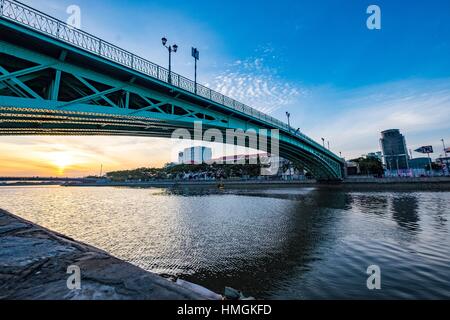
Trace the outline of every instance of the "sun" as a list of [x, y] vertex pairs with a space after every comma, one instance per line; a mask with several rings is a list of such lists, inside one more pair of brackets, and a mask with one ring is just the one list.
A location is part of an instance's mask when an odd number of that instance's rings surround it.
[[54, 153], [49, 154], [50, 162], [58, 168], [58, 173], [63, 173], [66, 168], [71, 165], [74, 164], [74, 160], [72, 155], [66, 152], [54, 152]]

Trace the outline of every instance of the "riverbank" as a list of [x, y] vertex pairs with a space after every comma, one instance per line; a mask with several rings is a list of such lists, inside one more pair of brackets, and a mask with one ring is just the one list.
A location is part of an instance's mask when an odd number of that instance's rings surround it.
[[369, 189], [392, 190], [400, 189], [415, 190], [437, 190], [450, 191], [450, 177], [431, 177], [409, 178], [397, 177], [399, 178], [350, 178], [340, 182], [332, 182], [328, 183], [311, 180], [294, 180], [290, 181], [278, 180], [225, 180], [221, 181], [213, 180], [168, 180], [141, 182], [118, 182], [96, 183], [72, 183], [63, 185], [69, 187], [73, 186], [96, 187], [140, 187], [144, 188], [148, 187], [163, 188], [215, 188], [222, 187], [226, 189], [240, 189], [244, 188], [248, 189], [269, 188], [307, 188], [316, 187], [359, 190], [357, 189], [365, 190]]
[[226, 188], [249, 188], [253, 187], [257, 188], [260, 187], [264, 188], [271, 187], [289, 187], [308, 186], [312, 186], [317, 183], [313, 180], [287, 181], [255, 180], [179, 180], [161, 180], [159, 181], [133, 182], [112, 182], [102, 183], [64, 184], [64, 186], [68, 186], [107, 187], [147, 187], [166, 188], [189, 187], [193, 187], [216, 188], [220, 186]]
[[[165, 300], [205, 300], [205, 296], [174, 283], [158, 275], [144, 270], [138, 267], [114, 257], [101, 250], [39, 226], [0, 209], [0, 299], [53, 300], [110, 300], [148, 299]], [[69, 289], [67, 285], [68, 278], [72, 275], [67, 273], [69, 266], [75, 266], [80, 268], [81, 282], [81, 289]]]
[[241, 180], [237, 179], [229, 180], [159, 180], [140, 182], [97, 182], [81, 183], [77, 182], [63, 183], [20, 183], [0, 184], [0, 187], [41, 186], [52, 185], [58, 185], [68, 187], [125, 187], [148, 188], [194, 188], [217, 189], [218, 187], [226, 189], [255, 189], [278, 188], [308, 188], [315, 187], [340, 189], [357, 191], [358, 190], [411, 190], [424, 191], [428, 190], [439, 191], [450, 191], [450, 177], [418, 177], [414, 178], [402, 177], [379, 178], [367, 177], [351, 177], [342, 181], [332, 182], [322, 182], [314, 180]]
[[337, 185], [332, 184], [322, 185], [324, 187], [345, 189], [352, 190], [400, 190], [423, 191], [431, 190], [434, 191], [450, 191], [450, 177], [401, 177], [379, 178], [366, 178], [360, 177], [358, 178], [350, 178], [346, 179], [341, 183]]

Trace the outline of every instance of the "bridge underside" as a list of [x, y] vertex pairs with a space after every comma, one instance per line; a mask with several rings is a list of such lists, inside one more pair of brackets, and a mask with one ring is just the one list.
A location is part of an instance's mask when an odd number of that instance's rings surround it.
[[[227, 129], [255, 130], [259, 135], [274, 127], [260, 120], [192, 94], [89, 54], [71, 46], [43, 36], [0, 19], [0, 31], [2, 35], [0, 42], [0, 135], [115, 135], [161, 137], [170, 138], [175, 129], [185, 128], [193, 134], [194, 122], [201, 122], [203, 130], [218, 129], [224, 136]], [[342, 163], [340, 159], [311, 141], [281, 129], [279, 138], [280, 156], [287, 159], [301, 163], [307, 171], [322, 180], [340, 180], [342, 176]], [[269, 133], [269, 149], [272, 141]]]

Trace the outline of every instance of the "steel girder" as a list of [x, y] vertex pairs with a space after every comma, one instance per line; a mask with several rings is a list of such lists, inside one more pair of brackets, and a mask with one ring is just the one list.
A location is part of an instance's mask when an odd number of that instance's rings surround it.
[[[220, 130], [224, 137], [227, 129], [255, 130], [257, 134], [272, 127], [243, 114], [224, 108], [218, 108], [213, 102], [209, 108], [180, 97], [180, 93], [175, 90], [163, 92], [135, 83], [135, 76], [131, 74], [128, 79], [121, 79], [95, 70], [87, 66], [81, 66], [68, 61], [67, 56], [71, 54], [70, 47], [62, 46], [58, 58], [5, 41], [0, 41], [0, 135], [124, 135], [162, 137], [170, 138], [173, 130], [179, 128], [185, 128], [192, 132], [194, 123], [201, 122], [204, 130], [215, 128]], [[338, 180], [342, 178], [342, 162], [308, 141], [286, 131], [280, 130], [280, 156], [299, 162], [318, 179], [329, 180]]]

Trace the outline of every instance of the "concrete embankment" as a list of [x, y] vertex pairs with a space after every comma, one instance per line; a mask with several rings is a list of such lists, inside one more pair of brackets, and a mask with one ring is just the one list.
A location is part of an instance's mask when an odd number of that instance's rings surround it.
[[338, 185], [328, 185], [328, 187], [356, 190], [400, 190], [423, 191], [431, 190], [434, 191], [450, 191], [450, 177], [418, 177], [414, 178], [406, 177], [393, 177], [389, 178], [353, 178], [347, 179]]
[[[107, 299], [140, 299], [177, 300], [206, 299], [202, 295], [174, 283], [156, 274], [151, 273], [114, 257], [103, 251], [31, 223], [0, 209], [0, 299], [18, 299], [59, 300], [72, 299], [76, 300]], [[80, 269], [80, 289], [68, 289], [67, 280], [71, 283], [73, 278], [69, 279], [75, 272], [67, 273], [69, 265]]]
[[248, 180], [225, 180], [221, 181], [217, 180], [160, 180], [162, 181], [154, 180], [156, 181], [136, 182], [118, 182], [79, 184], [65, 184], [65, 186], [85, 186], [92, 187], [90, 186], [103, 187], [145, 187], [168, 188], [186, 187], [217, 188], [220, 184], [226, 188], [248, 188], [287, 187], [299, 187], [303, 186], [308, 187], [314, 186], [315, 180], [292, 181]]
[[175, 180], [168, 180], [141, 182], [118, 182], [79, 184], [68, 184], [65, 186], [126, 187], [137, 187], [176, 188], [216, 188], [221, 184], [225, 189], [278, 188], [306, 188], [317, 187], [343, 189], [362, 190], [372, 189], [389, 190], [405, 189], [410, 190], [437, 190], [450, 191], [450, 177], [422, 177], [420, 178], [352, 178], [339, 182], [332, 183], [318, 182], [314, 180], [296, 180], [292, 181], [272, 180], [236, 180], [210, 181], [195, 180], [191, 181]]

